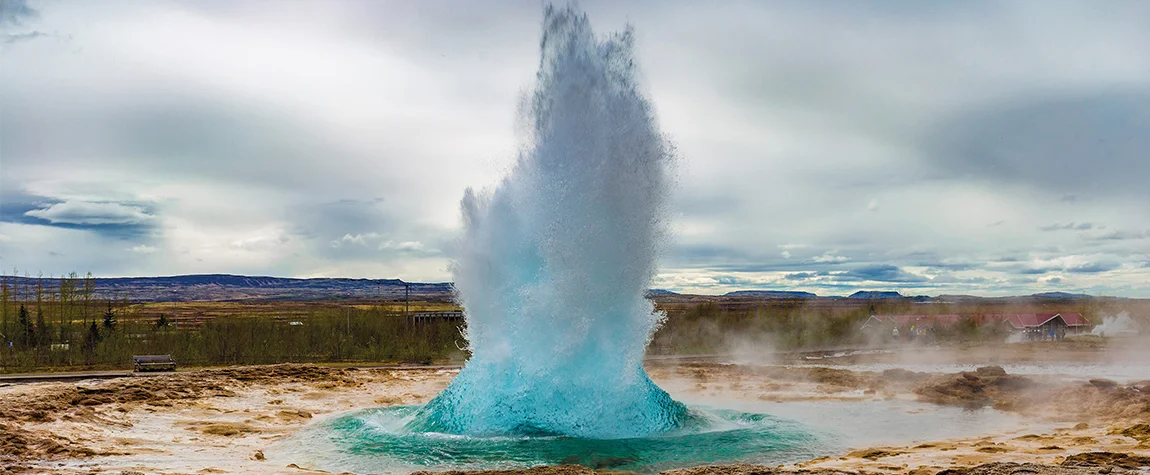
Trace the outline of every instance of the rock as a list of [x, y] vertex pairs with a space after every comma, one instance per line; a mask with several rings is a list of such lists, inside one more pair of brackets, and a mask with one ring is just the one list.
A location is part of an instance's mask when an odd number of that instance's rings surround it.
[[1111, 435], [1120, 435], [1132, 438], [1141, 442], [1150, 440], [1150, 424], [1140, 423], [1141, 424], [1136, 424], [1121, 430], [1115, 430], [1110, 432]]
[[1102, 467], [1107, 468], [1116, 467], [1131, 470], [1135, 470], [1143, 467], [1150, 466], [1150, 457], [1122, 453], [1100, 452], [1088, 452], [1068, 456], [1061, 465], [1065, 467]]
[[893, 368], [882, 371], [882, 378], [887, 379], [902, 381], [918, 380], [926, 378], [928, 375], [924, 373], [915, 372], [900, 368]]
[[1117, 387], [1118, 383], [1112, 380], [1099, 378], [1091, 379], [1090, 378], [1089, 383], [1094, 386], [1101, 389], [1113, 389]]
[[901, 455], [901, 452], [879, 449], [870, 449], [866, 450], [863, 450], [852, 452], [847, 456], [861, 458], [873, 461], [881, 458]]

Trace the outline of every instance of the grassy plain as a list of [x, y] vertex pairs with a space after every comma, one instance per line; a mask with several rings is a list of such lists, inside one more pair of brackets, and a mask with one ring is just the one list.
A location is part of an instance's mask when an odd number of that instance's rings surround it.
[[[448, 297], [407, 302], [401, 299], [252, 300], [224, 301], [134, 302], [125, 298], [94, 299], [78, 281], [63, 281], [3, 291], [0, 300], [0, 373], [129, 369], [132, 354], [171, 354], [182, 367], [288, 363], [440, 363], [464, 361], [467, 356], [461, 321], [414, 322], [406, 316], [413, 313], [460, 310]], [[648, 351], [655, 355], [695, 355], [838, 349], [884, 346], [890, 343], [889, 331], [859, 331], [865, 319], [874, 314], [955, 314], [1080, 312], [1093, 323], [1124, 311], [1137, 319], [1150, 318], [1150, 300], [1094, 298], [1090, 299], [981, 299], [961, 297], [924, 302], [907, 299], [790, 299], [666, 294], [653, 296], [658, 310], [666, 313], [666, 321], [653, 337]], [[1002, 342], [1008, 329], [965, 321], [932, 333], [931, 343]]]

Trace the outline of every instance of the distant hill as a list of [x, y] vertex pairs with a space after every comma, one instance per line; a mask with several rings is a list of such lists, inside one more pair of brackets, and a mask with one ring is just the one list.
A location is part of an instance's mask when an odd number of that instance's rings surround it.
[[846, 297], [852, 299], [900, 299], [905, 298], [903, 295], [896, 291], [858, 291]]
[[809, 292], [793, 291], [750, 290], [740, 290], [727, 293], [723, 296], [732, 297], [747, 297], [756, 298], [779, 299], [791, 299], [793, 298], [808, 299], [818, 298], [818, 295]]
[[1032, 298], [1045, 299], [1069, 299], [1073, 300], [1080, 299], [1089, 299], [1093, 297], [1086, 294], [1074, 294], [1062, 292], [1048, 292], [1046, 293], [1040, 293], [1031, 295]]
[[[403, 297], [405, 292], [405, 282], [395, 279], [313, 278], [306, 279], [259, 276], [244, 276], [221, 274], [207, 274], [159, 277], [94, 278], [94, 297], [100, 299], [111, 297], [124, 297], [136, 301], [222, 301], [258, 299], [273, 300], [371, 299], [376, 298], [394, 299]], [[408, 283], [412, 298], [431, 299], [445, 299], [451, 297], [452, 287], [450, 283]], [[7, 276], [8, 284], [16, 293], [26, 285], [34, 290], [38, 282], [37, 278]], [[44, 287], [56, 289], [59, 284], [59, 278], [43, 278]]]
[[1079, 300], [1103, 298], [1086, 294], [1076, 294], [1061, 292], [1048, 292], [1022, 296], [988, 297], [983, 297], [968, 295], [939, 295], [936, 300], [951, 302], [976, 301], [1013, 301], [1036, 300]]

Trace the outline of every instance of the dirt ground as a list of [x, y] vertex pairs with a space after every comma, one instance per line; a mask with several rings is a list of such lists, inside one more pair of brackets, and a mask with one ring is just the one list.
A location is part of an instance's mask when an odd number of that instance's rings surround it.
[[[317, 473], [263, 453], [266, 449], [307, 424], [357, 408], [426, 402], [446, 386], [457, 371], [451, 369], [329, 368], [310, 365], [276, 365], [182, 372], [167, 375], [72, 383], [34, 383], [0, 387], [0, 473], [171, 474], [246, 473]], [[798, 473], [919, 473], [988, 474], [1011, 473], [1116, 473], [1150, 466], [1150, 381], [1119, 382], [1104, 380], [1076, 381], [1008, 374], [989, 359], [1045, 353], [1044, 359], [1101, 360], [1114, 356], [1093, 342], [1056, 346], [1010, 345], [998, 351], [953, 350], [958, 355], [978, 353], [977, 364], [989, 363], [976, 371], [946, 374], [918, 373], [901, 369], [870, 372], [791, 364], [738, 364], [661, 360], [647, 365], [652, 378], [676, 397], [706, 397], [747, 401], [912, 400], [947, 406], [990, 406], [1048, 422], [1052, 429], [1038, 433], [1003, 433], [898, 446], [858, 447], [837, 455], [779, 467], [733, 465], [675, 470], [674, 475]], [[582, 467], [558, 466], [517, 472], [550, 475], [590, 473]], [[851, 358], [906, 358], [918, 349], [894, 353], [872, 353]]]

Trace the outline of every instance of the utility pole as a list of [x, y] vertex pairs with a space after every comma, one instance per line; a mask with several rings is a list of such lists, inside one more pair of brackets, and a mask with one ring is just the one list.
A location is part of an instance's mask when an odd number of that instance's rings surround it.
[[405, 290], [405, 320], [410, 321], [409, 311], [410, 291], [409, 284], [404, 280]]

